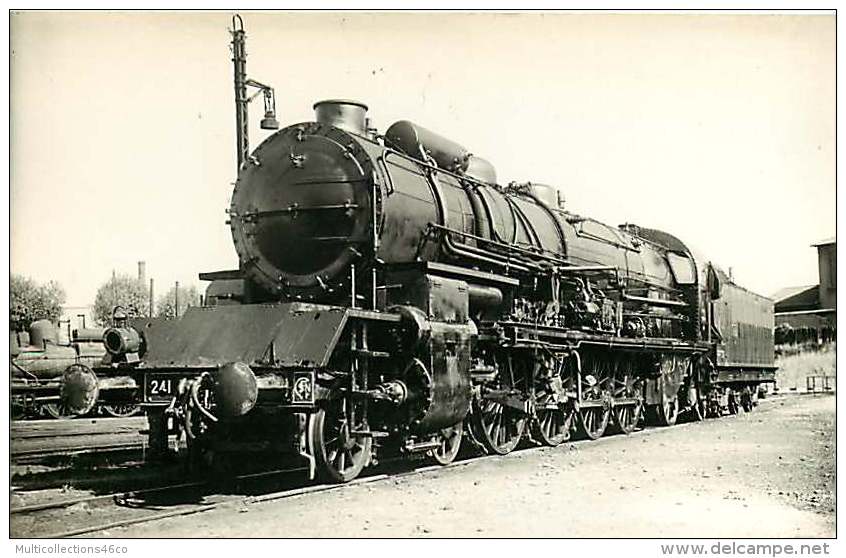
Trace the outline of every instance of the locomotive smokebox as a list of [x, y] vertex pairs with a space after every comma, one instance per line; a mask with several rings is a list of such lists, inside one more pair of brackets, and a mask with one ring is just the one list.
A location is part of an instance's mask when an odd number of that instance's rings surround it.
[[335, 99], [320, 101], [314, 104], [315, 116], [316, 121], [321, 124], [330, 125], [355, 134], [364, 136], [367, 132], [366, 127], [366, 115], [368, 108], [366, 104], [352, 100]]
[[342, 284], [349, 276], [349, 265], [367, 254], [367, 245], [372, 242], [372, 220], [373, 160], [363, 146], [371, 143], [355, 133], [342, 129], [363, 125], [365, 106], [349, 102], [331, 101], [317, 104], [317, 110], [324, 123], [310, 123], [290, 126], [269, 137], [254, 152], [255, 164], [246, 165], [242, 170], [233, 193], [230, 220], [235, 247], [244, 268], [252, 280], [271, 293], [294, 292], [305, 296], [342, 294]]
[[258, 394], [257, 381], [253, 372], [247, 364], [240, 362], [232, 362], [219, 367], [213, 374], [215, 401], [219, 415], [226, 417], [237, 417], [245, 415], [255, 406]]

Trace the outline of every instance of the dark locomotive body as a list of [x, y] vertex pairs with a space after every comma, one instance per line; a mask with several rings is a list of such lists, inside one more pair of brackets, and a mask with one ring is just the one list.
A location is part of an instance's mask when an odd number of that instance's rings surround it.
[[250, 450], [284, 451], [302, 457], [321, 475], [335, 481], [348, 481], [385, 452], [426, 453], [442, 464], [453, 460], [465, 432], [475, 446], [492, 453], [508, 453], [526, 436], [541, 444], [558, 445], [574, 431], [593, 439], [608, 431], [631, 432], [644, 417], [655, 424], [672, 425], [681, 412], [697, 418], [752, 408], [759, 383], [773, 381], [772, 302], [735, 286], [721, 270], [694, 254], [673, 235], [632, 225], [616, 228], [562, 210], [550, 187], [530, 184], [497, 185], [493, 167], [455, 143], [403, 120], [379, 136], [365, 125], [366, 106], [351, 101], [328, 101], [316, 104], [317, 120], [286, 127], [268, 138], [241, 167], [228, 216], [240, 265], [237, 270], [203, 274], [218, 305], [191, 309], [179, 320], [114, 330], [138, 341], [112, 353], [110, 368], [130, 372], [140, 386], [150, 423], [150, 449], [165, 451], [168, 431], [184, 433], [192, 456], [200, 460]]

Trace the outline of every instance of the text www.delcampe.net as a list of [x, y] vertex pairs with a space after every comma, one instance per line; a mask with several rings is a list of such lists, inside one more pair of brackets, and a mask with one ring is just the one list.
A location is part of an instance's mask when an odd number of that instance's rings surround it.
[[692, 556], [705, 555], [728, 556], [767, 556], [771, 557], [786, 556], [818, 556], [830, 554], [830, 543], [804, 544], [780, 543], [724, 543], [718, 542], [711, 544], [660, 544], [660, 554], [666, 556]]

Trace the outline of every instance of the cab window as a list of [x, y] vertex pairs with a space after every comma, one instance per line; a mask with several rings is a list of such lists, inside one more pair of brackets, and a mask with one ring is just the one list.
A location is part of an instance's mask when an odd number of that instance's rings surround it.
[[681, 254], [670, 252], [667, 255], [669, 265], [677, 284], [684, 285], [694, 284], [696, 281], [696, 274], [694, 264], [690, 258]]

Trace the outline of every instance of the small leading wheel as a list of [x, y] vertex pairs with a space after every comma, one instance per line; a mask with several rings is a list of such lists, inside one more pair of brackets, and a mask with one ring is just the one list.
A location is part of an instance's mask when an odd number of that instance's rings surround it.
[[663, 404], [649, 406], [648, 411], [650, 421], [648, 421], [654, 425], [661, 426], [673, 426], [676, 422], [678, 418], [678, 398], [672, 398], [674, 399], [664, 401]]
[[580, 408], [577, 414], [580, 432], [587, 438], [591, 440], [595, 440], [601, 437], [605, 432], [610, 421], [611, 413], [611, 409], [601, 401], [600, 404], [588, 406]]
[[[561, 444], [570, 438], [570, 433], [573, 423], [574, 411], [571, 405], [567, 404], [557, 403], [554, 407], [548, 406], [544, 408], [540, 407], [536, 408], [536, 417], [532, 423], [532, 433], [536, 440], [544, 445], [553, 447]], [[549, 405], [547, 402], [542, 405]]]
[[63, 403], [47, 403], [42, 406], [43, 411], [50, 417], [57, 419], [64, 419], [75, 418], [77, 415], [69, 411]]
[[140, 412], [140, 406], [136, 403], [125, 403], [104, 404], [102, 408], [105, 413], [110, 416], [120, 418], [130, 417]]
[[522, 438], [527, 422], [527, 415], [522, 411], [490, 399], [482, 399], [473, 401], [472, 416], [472, 425], [474, 429], [473, 433], [488, 451], [500, 455], [508, 454], [516, 448]]
[[352, 404], [345, 398], [331, 398], [326, 401], [326, 406], [311, 415], [308, 427], [308, 437], [311, 453], [315, 456], [318, 474], [327, 481], [343, 483], [355, 479], [370, 461], [372, 440], [369, 436], [353, 433], [365, 429], [361, 420], [363, 412], [361, 404], [354, 405], [356, 424], [351, 424], [348, 408]]
[[440, 441], [440, 446], [436, 449], [430, 451], [429, 454], [439, 465], [448, 465], [455, 459], [459, 451], [463, 434], [463, 421], [450, 427], [440, 430], [438, 434]]

